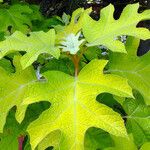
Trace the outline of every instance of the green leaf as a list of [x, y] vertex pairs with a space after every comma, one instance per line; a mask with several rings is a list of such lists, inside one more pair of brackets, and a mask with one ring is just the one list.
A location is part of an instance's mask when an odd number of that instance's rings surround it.
[[102, 54], [101, 56], [102, 50], [101, 49], [95, 46], [96, 47], [88, 47], [86, 51], [84, 53], [82, 58], [81, 58], [83, 62], [89, 63], [87, 62], [89, 62], [93, 59], [98, 59], [102, 58]]
[[124, 103], [124, 108], [127, 114], [128, 115], [124, 117], [127, 118], [127, 128], [130, 133], [132, 133], [135, 140], [135, 142], [138, 146], [139, 147], [145, 143], [145, 142], [150, 141], [150, 107], [142, 103], [143, 99], [141, 95], [137, 94], [135, 95], [136, 99], [127, 99]]
[[[103, 93], [97, 96], [97, 101], [106, 105], [110, 107], [115, 111], [122, 115], [126, 114], [125, 113], [121, 105], [120, 106], [120, 101], [117, 100], [119, 99], [116, 99], [117, 96], [107, 93]], [[125, 97], [118, 97], [121, 99], [125, 99]]]
[[137, 49], [139, 45], [139, 40], [137, 39], [132, 38], [128, 38], [126, 45], [126, 47], [128, 54], [126, 54], [112, 53], [110, 56], [110, 61], [109, 65], [110, 69], [109, 70], [111, 73], [119, 75], [124, 77], [128, 79], [129, 83], [133, 89], [135, 89], [141, 93], [144, 98], [146, 103], [149, 104], [150, 104], [150, 77], [149, 79], [150, 75], [150, 52], [149, 52], [144, 55], [140, 57], [137, 56]]
[[[49, 108], [49, 102], [42, 102], [38, 103], [29, 105], [29, 107], [27, 109], [25, 117], [22, 123], [20, 124], [16, 121], [15, 117], [16, 109], [13, 107], [9, 112], [7, 117], [5, 126], [4, 127], [3, 133], [0, 133], [0, 149], [6, 150], [10, 150], [10, 143], [11, 145], [11, 150], [17, 150], [19, 145], [18, 139], [20, 136], [24, 136], [25, 137], [27, 135], [26, 130], [27, 126], [34, 120], [38, 118], [38, 117], [42, 112], [48, 108]], [[25, 146], [24, 150], [31, 150], [29, 143], [29, 139], [27, 142], [26, 139], [28, 138], [25, 138], [23, 146], [24, 144]], [[28, 147], [28, 148], [25, 147], [29, 146]]]
[[[50, 101], [52, 105], [47, 111], [43, 112], [39, 118], [35, 121], [29, 125], [28, 130], [30, 137], [32, 149], [36, 149], [35, 148], [41, 140], [42, 140], [50, 133], [57, 130], [61, 130], [62, 134], [60, 145], [60, 149], [77, 149], [79, 150], [84, 148], [84, 135], [86, 131], [89, 127], [94, 127], [101, 128], [106, 131], [112, 134], [120, 136], [127, 136], [123, 121], [120, 115], [112, 110], [112, 109], [96, 101], [96, 97], [99, 93], [108, 92], [119, 96], [126, 97], [132, 97], [132, 92], [131, 88], [127, 85], [127, 80], [118, 76], [109, 74], [103, 74], [103, 70], [108, 61], [104, 60], [93, 60], [81, 70], [78, 77], [73, 77], [67, 74], [57, 71], [49, 71], [43, 74], [46, 79], [45, 83], [37, 83], [38, 86], [34, 85], [34, 90], [30, 91], [30, 94], [28, 90], [28, 94], [29, 98], [24, 99], [23, 105], [36, 102], [43, 100], [42, 99]], [[35, 98], [30, 98], [31, 94]]]
[[0, 61], [0, 66], [4, 68], [6, 68], [4, 69], [8, 72], [14, 72], [14, 69], [10, 61], [11, 60], [8, 60], [4, 58], [3, 57]]
[[76, 35], [82, 28], [83, 24], [83, 18], [84, 14], [89, 14], [91, 12], [91, 8], [84, 10], [83, 8], [79, 8], [73, 12], [70, 23], [69, 24], [69, 25], [63, 27], [61, 31], [58, 32], [57, 37], [57, 42], [60, 42], [61, 41], [69, 35], [72, 34]]
[[10, 8], [6, 9], [8, 8], [1, 8], [0, 11], [0, 32], [7, 32], [9, 26], [12, 26], [12, 32], [14, 32], [16, 30], [23, 31], [21, 32], [28, 33], [29, 31], [29, 27], [31, 27], [32, 26], [30, 18], [29, 19], [28, 14], [32, 14], [32, 11], [28, 6], [24, 5], [17, 4], [15, 5], [10, 6]]
[[146, 142], [145, 145], [144, 143], [140, 150], [149, 150], [150, 148], [150, 142]]
[[57, 26], [62, 25], [62, 23], [57, 16], [53, 16], [55, 17], [47, 18], [49, 19], [44, 18], [41, 20], [36, 20], [32, 22], [32, 30], [35, 31], [40, 31], [41, 30], [45, 32], [49, 31], [49, 29], [50, 29]]
[[109, 133], [106, 132], [100, 129], [95, 128], [91, 128], [87, 130], [85, 137], [85, 150], [102, 150], [108, 147], [112, 147], [114, 144], [114, 143]]
[[32, 21], [37, 20], [42, 20], [42, 18], [43, 20], [42, 15], [40, 11], [40, 7], [36, 5], [29, 5], [30, 9], [32, 10], [32, 14], [28, 15], [29, 17]]
[[5, 150], [10, 150], [10, 146], [11, 148], [11, 150], [17, 150], [18, 148], [18, 140], [19, 136], [23, 135], [25, 133], [21, 128], [18, 122], [16, 121], [14, 115], [15, 117], [15, 112], [13, 108], [9, 113], [7, 117], [7, 120], [5, 125], [4, 130], [2, 134], [0, 134], [0, 149]]
[[58, 59], [50, 59], [49, 62], [46, 63], [41, 69], [41, 73], [45, 72], [49, 70], [53, 70], [57, 71], [55, 70], [61, 71], [68, 74], [73, 75], [74, 75], [74, 67], [73, 62], [67, 57], [63, 57], [65, 58], [61, 57]]
[[0, 32], [0, 41], [2, 41], [6, 38], [4, 38], [5, 34], [4, 32]]
[[16, 71], [15, 73], [9, 73], [5, 71], [1, 66], [0, 69], [0, 75], [1, 73], [0, 80], [0, 109], [0, 132], [4, 131], [3, 130], [3, 127], [6, 121], [6, 118], [9, 111], [13, 106], [15, 106], [17, 107], [16, 118], [18, 122], [21, 122], [23, 120], [27, 106], [21, 105], [22, 101], [26, 98], [31, 98], [32, 96], [29, 97], [27, 91], [27, 89], [32, 90], [28, 87], [38, 81], [37, 80], [33, 67], [30, 67], [24, 70], [21, 70], [21, 65], [19, 64], [20, 58], [20, 56], [15, 56], [14, 61], [14, 63]]
[[32, 64], [37, 59], [39, 55], [43, 53], [47, 53], [57, 58], [59, 57], [60, 53], [59, 48], [55, 46], [55, 31], [52, 29], [46, 33], [42, 31], [36, 32], [31, 32], [29, 37], [25, 35], [19, 31], [16, 31], [12, 36], [6, 37], [8, 38], [4, 41], [0, 42], [0, 50], [1, 48], [0, 54], [0, 58], [4, 57], [7, 54], [13, 51], [24, 51], [28, 52], [21, 58], [21, 64], [23, 68], [24, 69]]
[[125, 138], [121, 137], [112, 136], [112, 138], [114, 141], [115, 146], [113, 147], [107, 148], [104, 150], [138, 150], [135, 144], [134, 143], [132, 135], [129, 135], [129, 138]]
[[57, 131], [52, 132], [45, 137], [38, 145], [37, 150], [44, 150], [48, 147], [52, 147], [50, 146], [54, 145], [52, 146], [56, 148], [54, 149], [59, 149], [59, 145], [60, 141], [57, 139], [61, 139], [61, 134], [60, 130], [55, 130]]
[[63, 13], [62, 17], [62, 21], [66, 24], [64, 25], [68, 25], [70, 20], [70, 17], [72, 16], [65, 14], [67, 13]]
[[140, 28], [136, 28], [136, 25], [142, 20], [150, 19], [150, 10], [147, 10], [142, 13], [137, 13], [139, 6], [139, 4], [134, 4], [126, 6], [118, 20], [115, 20], [113, 16], [114, 10], [113, 4], [112, 6], [110, 3], [110, 5], [102, 9], [100, 15], [100, 20], [98, 21], [96, 21], [91, 18], [86, 14], [84, 14], [83, 31], [83, 33], [86, 39], [89, 43], [87, 44], [88, 46], [103, 45], [110, 49], [111, 50], [117, 52], [121, 52], [126, 53], [126, 51], [123, 43], [122, 43], [116, 38], [119, 36], [123, 35], [127, 35], [134, 36], [141, 39], [149, 39], [150, 37], [150, 33], [148, 29]]

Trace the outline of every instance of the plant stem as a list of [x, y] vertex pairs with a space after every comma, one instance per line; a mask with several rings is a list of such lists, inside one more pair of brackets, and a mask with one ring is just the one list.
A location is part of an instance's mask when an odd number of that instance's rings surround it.
[[[75, 77], [77, 77], [79, 72], [79, 64], [80, 60], [82, 57], [84, 53], [87, 49], [87, 47], [84, 47], [82, 50], [81, 54], [79, 56], [76, 54], [71, 57], [74, 64], [75, 70]], [[68, 53], [67, 55], [69, 55]]]
[[18, 145], [18, 150], [23, 150], [23, 148], [24, 136], [22, 134], [19, 138], [18, 136], [18, 141], [19, 147]]
[[72, 59], [74, 64], [75, 70], [75, 77], [79, 76], [78, 75], [79, 69], [79, 62], [80, 60], [77, 54], [75, 55], [73, 55]]

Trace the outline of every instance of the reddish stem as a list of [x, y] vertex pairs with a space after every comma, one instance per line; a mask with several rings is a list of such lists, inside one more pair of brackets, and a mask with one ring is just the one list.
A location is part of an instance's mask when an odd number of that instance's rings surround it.
[[[75, 55], [71, 55], [71, 58], [74, 64], [75, 70], [75, 77], [77, 77], [79, 72], [79, 63], [82, 56], [87, 49], [87, 47], [84, 47], [82, 50], [82, 51], [79, 56], [76, 54]], [[68, 52], [67, 54], [69, 56], [70, 56]]]
[[72, 59], [74, 64], [75, 70], [75, 77], [79, 76], [78, 75], [79, 69], [79, 63], [80, 59], [79, 59], [78, 55], [73, 55]]
[[23, 150], [23, 146], [24, 138], [25, 138], [22, 134], [19, 138], [18, 136], [18, 143], [19, 145], [18, 150]]

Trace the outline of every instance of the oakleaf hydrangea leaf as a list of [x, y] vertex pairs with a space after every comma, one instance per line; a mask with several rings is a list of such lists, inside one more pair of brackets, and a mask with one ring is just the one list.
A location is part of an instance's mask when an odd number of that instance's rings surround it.
[[31, 27], [32, 26], [31, 21], [29, 15], [30, 14], [32, 14], [32, 9], [29, 8], [29, 6], [25, 5], [16, 4], [16, 5], [9, 6], [11, 7], [7, 9], [8, 8], [1, 8], [0, 11], [0, 30], [1, 32], [5, 32], [7, 31], [9, 26], [12, 26], [12, 31], [14, 32], [16, 30], [23, 31], [21, 32], [27, 33], [29, 31], [29, 27]]
[[8, 72], [14, 72], [14, 69], [10, 61], [11, 60], [5, 59], [7, 58], [2, 58], [0, 61], [0, 66], [4, 68], [6, 68], [4, 69]]
[[[112, 94], [124, 97], [132, 97], [132, 90], [129, 86], [126, 79], [115, 75], [107, 74], [103, 74], [103, 70], [108, 61], [104, 60], [93, 60], [80, 71], [78, 77], [74, 77], [59, 71], [48, 71], [43, 74], [46, 80], [46, 81], [41, 84], [34, 85], [34, 91], [28, 93], [29, 98], [24, 99], [24, 105], [36, 102], [43, 100], [49, 100], [51, 104], [50, 109], [44, 111], [41, 115], [37, 120], [30, 124], [27, 130], [30, 135], [30, 140], [32, 149], [35, 149], [38, 144], [49, 134], [57, 130], [61, 130], [62, 134], [60, 143], [59, 148], [63, 150], [69, 149], [73, 149], [80, 150], [84, 149], [84, 137], [86, 130], [90, 127], [94, 127], [101, 128], [106, 131], [112, 134], [125, 137], [127, 136], [123, 121], [120, 115], [107, 106], [96, 101], [97, 95], [104, 92], [112, 93]], [[31, 99], [29, 95], [34, 95], [35, 97]]]
[[129, 138], [120, 137], [112, 136], [112, 138], [114, 142], [114, 147], [112, 147], [104, 149], [105, 150], [138, 150], [136, 144], [135, 146], [134, 140], [132, 134], [131, 134], [128, 136]]
[[52, 147], [50, 146], [54, 145], [52, 146], [56, 148], [54, 149], [59, 149], [60, 140], [57, 139], [61, 139], [61, 134], [62, 134], [60, 130], [55, 130], [57, 131], [52, 132], [45, 137], [38, 145], [37, 150], [44, 150], [48, 147]]
[[9, 150], [10, 148], [10, 144], [11, 142], [11, 150], [14, 150], [18, 148], [18, 137], [23, 134], [23, 130], [22, 132], [20, 127], [19, 129], [19, 123], [16, 121], [14, 115], [15, 117], [14, 112], [15, 112], [13, 108], [8, 114], [5, 126], [3, 132], [4, 133], [0, 133], [0, 149], [7, 150]]
[[55, 46], [55, 32], [52, 28], [52, 30], [50, 30], [46, 33], [42, 31], [36, 32], [31, 32], [29, 37], [25, 35], [19, 31], [17, 31], [11, 36], [7, 37], [5, 41], [0, 42], [0, 58], [4, 57], [7, 54], [13, 51], [24, 51], [28, 52], [21, 58], [21, 64], [23, 68], [23, 69], [31, 65], [37, 58], [40, 54], [47, 53], [57, 58], [59, 57], [60, 53], [59, 48]]
[[150, 149], [150, 142], [147, 142], [143, 144], [140, 150], [146, 150]]
[[67, 13], [63, 13], [62, 17], [62, 21], [66, 24], [64, 25], [68, 25], [70, 21], [71, 16], [66, 14]]
[[[34, 120], [43, 112], [41, 111], [43, 111], [50, 107], [48, 106], [50, 105], [49, 102], [42, 102], [34, 104], [33, 104], [28, 107], [26, 113], [25, 117], [21, 123], [18, 123], [15, 117], [16, 110], [14, 106], [9, 112], [7, 116], [6, 122], [3, 131], [3, 133], [0, 133], [0, 149], [5, 150], [10, 150], [10, 142], [11, 144], [11, 150], [17, 150], [19, 146], [19, 142], [18, 139], [22, 140], [21, 139], [20, 137], [25, 137], [27, 135], [26, 130], [27, 126]], [[29, 142], [29, 140], [26, 141], [26, 138], [24, 138], [24, 144], [23, 142], [24, 148], [26, 150], [31, 150]], [[53, 136], [53, 140], [57, 134], [57, 132], [56, 131], [55, 136], [53, 135], [55, 134], [50, 135]], [[43, 147], [44, 143], [41, 142], [41, 147], [39, 148]], [[49, 138], [49, 142], [50, 144], [50, 140]], [[40, 148], [39, 150], [41, 150]], [[45, 150], [44, 148], [43, 150]]]
[[57, 37], [57, 41], [59, 42], [61, 41], [66, 37], [71, 34], [75, 34], [75, 35], [82, 29], [83, 23], [83, 18], [84, 14], [88, 14], [87, 15], [92, 11], [91, 8], [84, 10], [83, 8], [79, 8], [73, 12], [70, 23], [62, 28], [61, 31], [58, 32]]
[[30, 6], [30, 10], [31, 8], [33, 13], [32, 14], [28, 14], [28, 15], [30, 19], [30, 20], [35, 21], [36, 20], [40, 20], [40, 22], [43, 18], [43, 17], [40, 11], [40, 6], [36, 5], [28, 5]]
[[105, 150], [105, 148], [110, 147], [112, 147], [114, 144], [113, 140], [111, 138], [110, 134], [107, 132], [98, 128], [90, 128], [86, 131], [85, 138], [85, 144], [84, 142], [85, 148], [83, 149], [88, 150], [98, 150], [100, 149]]
[[112, 53], [110, 56], [110, 62], [109, 64], [110, 70], [109, 70], [111, 73], [119, 75], [128, 79], [129, 83], [132, 87], [134, 89], [135, 89], [140, 92], [143, 96], [147, 104], [150, 104], [150, 52], [149, 52], [144, 55], [140, 57], [137, 56], [137, 49], [139, 45], [139, 40], [137, 39], [132, 38], [128, 38], [126, 45], [126, 47], [128, 54], [126, 54]]
[[97, 21], [93, 20], [89, 15], [85, 14], [84, 13], [83, 33], [86, 39], [89, 43], [86, 45], [89, 46], [103, 45], [105, 46], [109, 49], [116, 52], [126, 52], [124, 44], [120, 41], [119, 41], [117, 37], [123, 35], [128, 35], [136, 37], [140, 39], [145, 39], [143, 40], [150, 38], [150, 33], [148, 29], [141, 28], [137, 28], [136, 26], [141, 20], [145, 20], [150, 19], [150, 10], [147, 10], [142, 13], [138, 13], [139, 4], [134, 4], [126, 6], [123, 11], [119, 19], [115, 20], [113, 16], [114, 10], [113, 4], [112, 6], [110, 3], [110, 5], [102, 9], [100, 15], [100, 19]]
[[[14, 60], [14, 64], [16, 68], [16, 72], [14, 73], [9, 73], [5, 71], [1, 66], [0, 69], [0, 75], [1, 73], [0, 80], [0, 120], [0, 132], [4, 131], [3, 130], [3, 127], [5, 123], [7, 115], [10, 109], [14, 106], [17, 106], [16, 119], [20, 122], [23, 120], [27, 106], [25, 106], [21, 105], [22, 102], [24, 98], [29, 97], [24, 94], [27, 94], [28, 96], [27, 89], [30, 90], [28, 86], [33, 84], [36, 83], [37, 79], [33, 67], [30, 67], [24, 70], [21, 70], [21, 65], [19, 64], [20, 58], [20, 56], [15, 56]], [[31, 99], [31, 96], [30, 97]]]
[[63, 42], [61, 42], [61, 45], [63, 46], [59, 47], [63, 49], [61, 50], [64, 52], [70, 52], [70, 54], [75, 54], [80, 50], [80, 46], [85, 40], [84, 39], [80, 40], [79, 39], [81, 33], [80, 32], [76, 35], [73, 34], [73, 33], [69, 35], [65, 38]]
[[132, 133], [135, 140], [135, 142], [138, 146], [139, 147], [145, 143], [146, 142], [150, 141], [150, 107], [144, 104], [143, 102], [143, 98], [138, 92], [135, 96], [136, 99], [126, 99], [123, 106], [124, 106], [124, 109], [127, 115], [125, 116], [124, 116], [127, 120], [126, 124], [128, 132]]

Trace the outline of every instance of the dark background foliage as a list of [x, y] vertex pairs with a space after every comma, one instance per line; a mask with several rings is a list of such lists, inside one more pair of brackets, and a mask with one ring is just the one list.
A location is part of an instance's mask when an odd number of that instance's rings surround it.
[[105, 7], [111, 3], [115, 6], [115, 18], [118, 18], [124, 7], [128, 4], [136, 3], [139, 2], [140, 4], [140, 8], [139, 12], [140, 11], [147, 9], [150, 9], [150, 0], [4, 0], [5, 3], [9, 3], [10, 4], [16, 2], [26, 2], [30, 4], [35, 4], [40, 5], [41, 9], [41, 11], [45, 16], [62, 15], [63, 12], [65, 12], [70, 14], [76, 9], [80, 7], [85, 7], [83, 8], [92, 7], [94, 11], [93, 14], [96, 14], [92, 16], [97, 19], [99, 16], [99, 10]]

